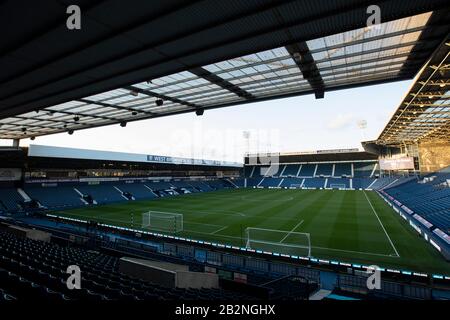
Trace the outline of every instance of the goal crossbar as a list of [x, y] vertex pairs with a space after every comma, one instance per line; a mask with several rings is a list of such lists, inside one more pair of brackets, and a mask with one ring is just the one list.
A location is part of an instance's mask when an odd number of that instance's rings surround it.
[[159, 231], [173, 232], [174, 233], [183, 231], [184, 224], [183, 219], [183, 214], [170, 212], [154, 211], [151, 210], [142, 214], [142, 227], [154, 230]]

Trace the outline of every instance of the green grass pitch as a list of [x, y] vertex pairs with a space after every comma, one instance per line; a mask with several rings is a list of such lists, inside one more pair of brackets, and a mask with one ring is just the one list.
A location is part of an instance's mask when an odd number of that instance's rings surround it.
[[[213, 241], [231, 245], [246, 246], [246, 227], [272, 230], [274, 231], [251, 231], [250, 235], [255, 237], [257, 241], [249, 243], [252, 248], [296, 255], [306, 255], [308, 250], [302, 247], [307, 243], [302, 233], [310, 233], [311, 253], [313, 257], [354, 263], [373, 264], [383, 267], [414, 271], [450, 275], [450, 265], [429, 245], [397, 214], [374, 192], [360, 191], [253, 189], [234, 189], [212, 192], [192, 194], [148, 200], [106, 205], [62, 211], [57, 215], [87, 220], [91, 220], [116, 225], [137, 228], [142, 228], [142, 214], [150, 210], [164, 212], [179, 213], [183, 215], [184, 230], [176, 234], [198, 240]], [[133, 215], [133, 225], [130, 224]]]

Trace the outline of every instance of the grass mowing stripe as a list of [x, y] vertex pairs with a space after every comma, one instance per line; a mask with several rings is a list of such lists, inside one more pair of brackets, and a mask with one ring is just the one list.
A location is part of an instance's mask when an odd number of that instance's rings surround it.
[[400, 257], [397, 250], [392, 241], [384, 226], [379, 217], [370, 200], [367, 196], [367, 194], [363, 190], [364, 195], [368, 202], [372, 210], [381, 226], [389, 241], [391, 245], [394, 250], [397, 257]]
[[281, 243], [298, 227], [305, 221], [303, 220], [301, 220], [293, 229], [286, 234], [286, 236], [281, 239], [280, 242]]
[[[153, 210], [183, 213], [187, 229], [181, 233], [183, 237], [231, 245], [244, 246], [243, 230], [247, 227], [264, 228], [281, 231], [278, 241], [302, 219], [301, 230], [311, 235], [313, 257], [367, 265], [374, 264], [387, 268], [446, 275], [450, 275], [450, 266], [434, 248], [429, 245], [397, 214], [374, 192], [352, 191], [264, 189], [235, 189], [208, 192], [157, 199], [141, 200], [94, 206], [57, 212], [60, 216], [69, 216], [127, 227], [131, 227], [130, 215], [133, 211], [135, 226], [139, 221], [140, 213]], [[394, 251], [372, 210], [366, 196], [368, 197], [379, 218], [401, 257], [382, 255]], [[241, 212], [247, 216], [227, 215], [226, 211]], [[250, 201], [242, 200], [250, 197], [265, 201]], [[295, 235], [291, 234], [283, 243], [293, 242], [287, 241]], [[269, 238], [260, 240], [271, 242], [276, 239]], [[291, 198], [295, 200], [283, 201], [275, 200]], [[359, 230], [354, 231], [356, 224]]]

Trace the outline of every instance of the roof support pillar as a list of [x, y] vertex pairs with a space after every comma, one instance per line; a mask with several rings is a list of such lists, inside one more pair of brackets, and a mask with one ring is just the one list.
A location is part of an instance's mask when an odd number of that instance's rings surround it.
[[13, 139], [12, 146], [15, 148], [19, 148], [20, 143], [20, 139], [16, 138], [17, 139]]

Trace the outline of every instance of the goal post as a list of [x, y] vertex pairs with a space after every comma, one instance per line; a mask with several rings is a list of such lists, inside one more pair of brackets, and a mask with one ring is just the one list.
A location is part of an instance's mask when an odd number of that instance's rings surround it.
[[286, 231], [282, 231], [273, 229], [268, 229], [248, 227], [245, 231], [246, 241], [246, 247], [250, 249], [265, 251], [282, 254], [301, 256], [311, 256], [311, 247], [310, 234], [306, 233]]
[[333, 189], [337, 189], [342, 190], [347, 188], [346, 184], [330, 184], [330, 188]]
[[148, 229], [158, 231], [162, 231], [166, 232], [175, 233], [183, 231], [184, 224], [183, 219], [183, 215], [178, 213], [167, 212], [155, 211], [149, 211], [142, 214], [142, 227]]

